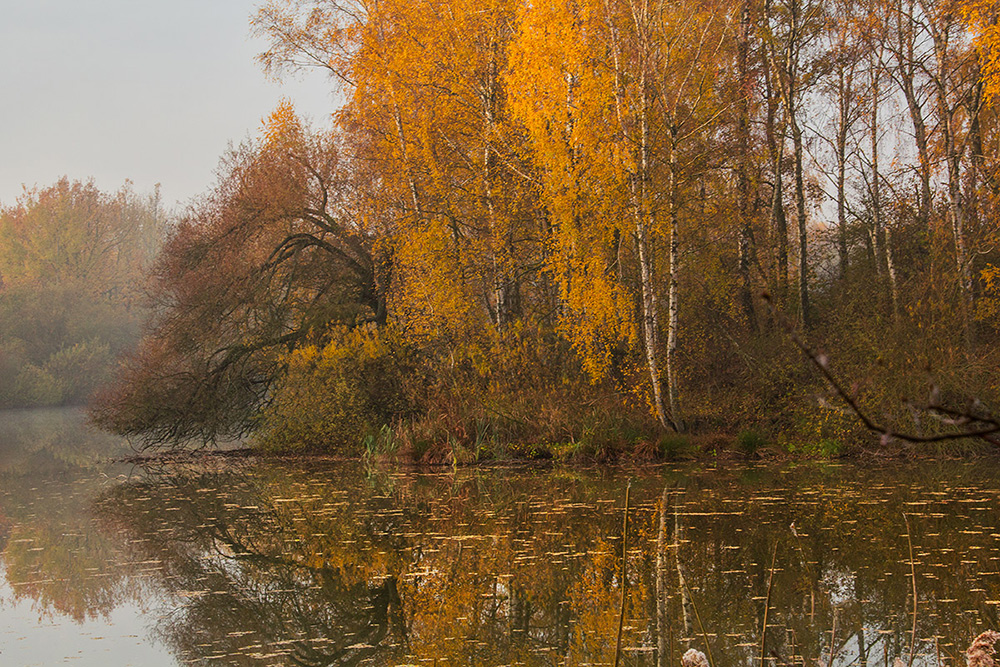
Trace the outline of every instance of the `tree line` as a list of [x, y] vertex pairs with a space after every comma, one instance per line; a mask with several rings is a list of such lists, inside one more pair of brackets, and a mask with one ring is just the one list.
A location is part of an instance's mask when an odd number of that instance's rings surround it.
[[101, 192], [92, 181], [71, 181], [64, 177], [50, 187], [26, 189], [14, 204], [0, 209], [0, 407], [37, 407], [84, 403], [97, 388], [110, 379], [117, 358], [137, 344], [145, 314], [143, 288], [144, 276], [157, 252], [170, 221], [157, 192], [138, 194], [128, 182], [115, 192]]
[[911, 0], [557, 0], [530, 3], [522, 0], [273, 0], [257, 11], [252, 24], [271, 44], [259, 60], [276, 77], [313, 67], [325, 69], [344, 100], [326, 127], [312, 128], [285, 101], [266, 119], [261, 134], [225, 155], [218, 184], [175, 230], [153, 272], [156, 317], [145, 343], [94, 412], [101, 424], [155, 443], [254, 432], [275, 446], [369, 447], [405, 447], [421, 456], [478, 457], [514, 441], [548, 456], [559, 441], [601, 454], [625, 445], [670, 450], [674, 432], [733, 432], [752, 425], [793, 447], [821, 441], [836, 449], [858, 437], [857, 426], [788, 343], [781, 322], [793, 322], [853, 382], [852, 393], [895, 423], [935, 430], [902, 401], [930, 390], [985, 411], [997, 398], [996, 318], [1000, 304], [996, 155], [997, 17], [991, 2]]

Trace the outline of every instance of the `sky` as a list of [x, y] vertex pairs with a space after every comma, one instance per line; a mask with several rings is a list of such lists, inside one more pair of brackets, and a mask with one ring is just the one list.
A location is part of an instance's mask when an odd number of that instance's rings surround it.
[[212, 186], [218, 161], [230, 142], [236, 143], [258, 132], [262, 120], [284, 96], [292, 100], [301, 114], [323, 124], [335, 108], [331, 82], [317, 70], [279, 84], [266, 77], [254, 57], [267, 46], [264, 40], [250, 36], [249, 19], [259, 2], [251, 0], [0, 0], [0, 204], [12, 205], [26, 186], [48, 186], [63, 176], [83, 180], [93, 178], [100, 189], [114, 192], [129, 178], [139, 191], [149, 191], [159, 182], [164, 203], [185, 205]]

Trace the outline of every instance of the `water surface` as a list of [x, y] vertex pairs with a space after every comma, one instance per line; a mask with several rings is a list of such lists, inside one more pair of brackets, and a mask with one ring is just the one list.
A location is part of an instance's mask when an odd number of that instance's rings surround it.
[[[896, 657], [918, 665], [964, 664], [962, 653], [973, 635], [1000, 626], [1000, 475], [993, 464], [953, 462], [877, 468], [811, 463], [778, 467], [698, 466], [620, 470], [581, 469], [367, 470], [359, 464], [230, 461], [146, 468], [107, 464], [107, 458], [127, 451], [123, 442], [87, 431], [78, 412], [3, 412], [0, 421], [0, 656], [1, 664], [184, 665], [574, 665], [613, 664], [624, 581], [623, 665], [675, 664], [688, 646], [710, 651], [715, 667], [758, 664], [766, 606], [765, 661], [772, 664], [891, 664]], [[632, 481], [624, 576], [621, 554], [625, 488]], [[916, 643], [912, 639], [914, 584], [917, 592]]]

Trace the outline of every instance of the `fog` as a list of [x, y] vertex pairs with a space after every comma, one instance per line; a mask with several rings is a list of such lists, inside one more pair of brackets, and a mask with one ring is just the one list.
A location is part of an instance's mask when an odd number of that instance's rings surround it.
[[281, 84], [268, 80], [254, 59], [266, 43], [250, 36], [249, 19], [258, 3], [251, 0], [178, 0], [169, 4], [110, 0], [40, 0], [28, 3], [4, 3], [4, 20], [0, 22], [0, 89], [5, 91], [5, 103], [0, 110], [0, 203], [10, 205], [22, 192], [22, 185], [46, 187], [65, 175], [73, 179], [94, 178], [99, 188], [111, 191], [130, 178], [141, 191], [161, 183], [164, 202], [183, 202], [211, 187], [217, 162], [229, 142], [237, 142], [258, 129], [261, 119], [284, 97], [293, 98], [299, 111], [315, 119], [330, 113], [335, 104], [329, 83], [319, 72]]

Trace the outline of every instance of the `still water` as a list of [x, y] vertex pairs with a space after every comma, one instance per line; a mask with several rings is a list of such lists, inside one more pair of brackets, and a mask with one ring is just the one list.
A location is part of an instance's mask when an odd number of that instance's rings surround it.
[[[0, 665], [584, 665], [613, 664], [625, 582], [622, 665], [676, 664], [688, 646], [709, 652], [714, 666], [759, 665], [765, 606], [767, 611], [764, 657], [768, 664], [884, 665], [899, 659], [917, 665], [964, 665], [963, 649], [980, 630], [1000, 627], [1000, 473], [994, 463], [925, 463], [917, 467], [812, 464], [628, 469], [369, 471], [357, 464], [230, 461], [145, 468], [107, 462], [130, 451], [122, 441], [90, 431], [76, 411], [0, 412]], [[621, 557], [625, 488], [632, 481], [624, 578]], [[916, 643], [912, 639], [916, 587]]]

